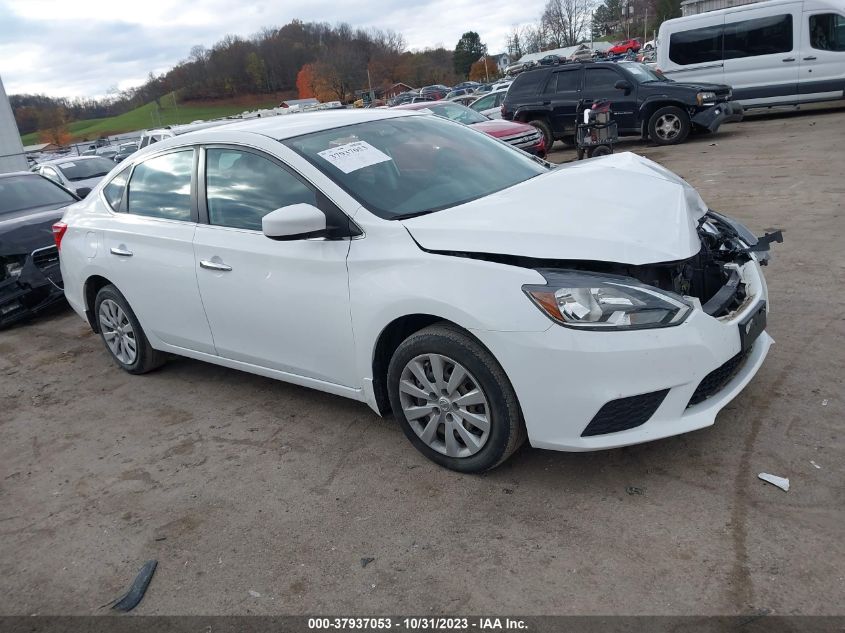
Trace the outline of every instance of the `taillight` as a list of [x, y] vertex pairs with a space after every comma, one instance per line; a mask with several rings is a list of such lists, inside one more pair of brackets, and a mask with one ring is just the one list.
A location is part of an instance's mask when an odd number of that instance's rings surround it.
[[57, 250], [61, 251], [61, 243], [64, 236], [67, 230], [68, 226], [66, 223], [60, 221], [52, 225], [52, 231]]

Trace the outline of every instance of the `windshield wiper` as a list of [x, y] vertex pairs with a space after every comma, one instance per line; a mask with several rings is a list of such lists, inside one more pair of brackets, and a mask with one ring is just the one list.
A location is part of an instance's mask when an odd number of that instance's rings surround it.
[[436, 209], [429, 209], [425, 210], [395, 215], [390, 219], [395, 220], [401, 220], [408, 219], [425, 215], [432, 213], [436, 211]]

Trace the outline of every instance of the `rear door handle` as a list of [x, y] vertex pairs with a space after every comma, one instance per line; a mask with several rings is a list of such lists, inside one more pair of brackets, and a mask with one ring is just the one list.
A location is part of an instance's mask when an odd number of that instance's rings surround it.
[[804, 61], [810, 61], [815, 60], [818, 58], [815, 56], [808, 56], [803, 58]]
[[122, 244], [120, 247], [114, 247], [110, 248], [111, 254], [123, 257], [132, 257], [133, 253], [125, 248]]
[[792, 62], [796, 61], [796, 58], [792, 57], [788, 57], [790, 58], [785, 58], [781, 61], [786, 62]]
[[200, 267], [211, 270], [225, 272], [231, 271], [232, 267], [220, 261], [206, 260], [200, 260]]

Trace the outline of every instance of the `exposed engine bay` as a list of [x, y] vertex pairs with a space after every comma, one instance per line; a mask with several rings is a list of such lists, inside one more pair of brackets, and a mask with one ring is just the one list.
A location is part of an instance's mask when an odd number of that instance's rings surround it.
[[632, 265], [590, 260], [554, 260], [488, 253], [433, 251], [439, 254], [472, 258], [535, 269], [541, 272], [552, 269], [601, 273], [632, 278], [649, 285], [684, 296], [698, 298], [704, 311], [714, 317], [722, 317], [740, 309], [746, 298], [746, 289], [741, 276], [741, 267], [752, 259], [751, 253], [755, 253], [759, 263], [766, 266], [769, 256], [769, 247], [772, 242], [783, 242], [782, 233], [779, 229], [758, 239], [745, 226], [710, 209], [699, 221], [697, 231], [701, 244], [700, 250], [693, 256], [684, 260], [641, 265]]

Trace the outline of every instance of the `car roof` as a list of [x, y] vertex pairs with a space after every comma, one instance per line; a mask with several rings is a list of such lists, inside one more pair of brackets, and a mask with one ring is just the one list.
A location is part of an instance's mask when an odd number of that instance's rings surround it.
[[0, 179], [11, 177], [30, 176], [40, 178], [44, 177], [34, 172], [28, 171], [16, 171], [14, 172], [0, 173]]
[[193, 138], [212, 134], [216, 131], [225, 129], [226, 132], [239, 131], [261, 134], [277, 140], [281, 140], [315, 132], [361, 123], [405, 116], [415, 116], [412, 112], [404, 112], [386, 108], [374, 109], [348, 109], [293, 113], [252, 119], [187, 133]]
[[102, 159], [101, 156], [90, 155], [86, 156], [69, 156], [58, 158], [41, 161], [38, 162], [38, 165], [60, 165], [65, 163], [85, 161], [93, 159]]

